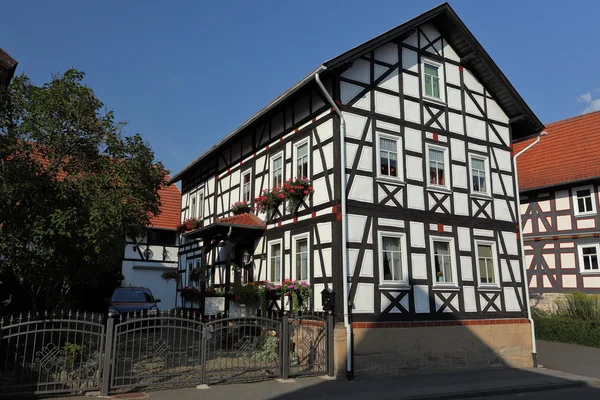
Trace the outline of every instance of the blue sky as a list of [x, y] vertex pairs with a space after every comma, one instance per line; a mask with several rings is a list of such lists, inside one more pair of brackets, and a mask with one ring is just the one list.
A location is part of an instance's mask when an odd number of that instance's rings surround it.
[[[19, 0], [2, 3], [1, 46], [19, 61], [18, 72], [23, 72], [40, 84], [50, 79], [51, 74], [73, 67], [87, 72], [86, 81], [118, 119], [129, 121], [128, 133], [140, 132], [150, 142], [157, 156], [172, 172], [176, 172], [321, 63], [439, 4], [439, 0], [390, 0], [216, 1], [144, 1], [140, 0], [66, 1]], [[542, 121], [546, 123], [600, 108], [600, 79], [595, 69], [600, 61], [596, 18], [600, 13], [600, 1], [510, 0], [495, 1], [455, 0], [451, 5]]]

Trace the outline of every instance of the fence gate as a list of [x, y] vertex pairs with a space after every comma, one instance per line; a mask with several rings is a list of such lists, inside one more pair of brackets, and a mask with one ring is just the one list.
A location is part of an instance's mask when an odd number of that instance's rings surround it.
[[202, 379], [202, 334], [204, 326], [197, 318], [188, 313], [165, 313], [154, 316], [137, 314], [121, 315], [115, 318], [108, 317], [108, 334], [107, 351], [109, 351], [110, 365], [105, 367], [105, 371], [110, 371], [110, 377], [105, 373], [103, 386], [108, 393], [108, 385], [111, 389], [128, 387], [162, 385], [160, 384], [197, 385]]
[[255, 380], [281, 377], [281, 345], [282, 322], [279, 320], [257, 317], [223, 319], [206, 324], [203, 345], [204, 383], [211, 383], [233, 381]]
[[330, 334], [328, 328], [328, 321], [322, 318], [315, 316], [302, 316], [289, 319], [288, 326], [289, 348], [289, 372], [290, 376], [312, 375], [322, 375], [328, 372], [329, 361], [328, 344]]
[[101, 315], [72, 313], [13, 316], [0, 319], [0, 395], [20, 394], [44, 394], [93, 391], [100, 389], [100, 368], [104, 352], [105, 334], [105, 326]]

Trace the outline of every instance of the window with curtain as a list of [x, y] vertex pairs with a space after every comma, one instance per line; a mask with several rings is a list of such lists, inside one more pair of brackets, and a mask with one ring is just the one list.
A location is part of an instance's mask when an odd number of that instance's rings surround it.
[[196, 198], [196, 194], [194, 193], [191, 198], [190, 214], [189, 217], [191, 218], [195, 218], [196, 216], [196, 210], [197, 206], [196, 203], [197, 199]]
[[309, 279], [308, 268], [308, 238], [303, 238], [301, 239], [297, 239], [295, 248], [296, 254], [296, 264], [295, 268], [296, 272], [296, 280], [306, 281]]
[[402, 269], [402, 258], [401, 239], [397, 237], [382, 236], [382, 252], [383, 258], [382, 262], [383, 268], [383, 281], [392, 282], [404, 282], [405, 280]]
[[471, 160], [471, 171], [473, 188], [473, 192], [479, 193], [483, 193], [487, 194], [486, 175], [485, 160], [480, 158], [472, 157]]
[[270, 282], [277, 283], [281, 282], [281, 243], [271, 244], [270, 251]]
[[583, 269], [585, 271], [595, 271], [599, 270], [598, 257], [597, 250], [597, 246], [588, 246], [582, 247]]
[[493, 285], [497, 283], [495, 274], [493, 252], [493, 246], [489, 244], [478, 244], [477, 247], [478, 261], [480, 277], [480, 283], [483, 285]]
[[280, 155], [272, 160], [272, 188], [277, 188], [282, 186], [283, 182], [283, 157], [284, 156]]
[[577, 209], [578, 213], [586, 213], [594, 211], [593, 204], [593, 198], [592, 193], [590, 189], [585, 189], [576, 191], [577, 203]]
[[296, 149], [297, 154], [296, 155], [296, 178], [308, 177], [308, 162], [309, 164], [308, 157], [308, 142], [298, 145]]
[[439, 71], [439, 67], [426, 63], [423, 64], [424, 68], [425, 88], [425, 92], [426, 96], [433, 97], [439, 99], [441, 98], [440, 93]]
[[379, 145], [380, 143], [380, 175], [394, 177], [398, 177], [398, 173], [397, 169], [398, 165], [397, 140], [386, 138], [380, 138]]
[[440, 283], [454, 283], [454, 278], [452, 270], [452, 263], [450, 247], [451, 243], [447, 241], [433, 241], [433, 244], [435, 272], [436, 273], [435, 280]]
[[429, 183], [434, 185], [446, 186], [445, 175], [445, 152], [439, 149], [429, 148], [429, 168], [430, 172]]
[[251, 173], [252, 172], [248, 171], [243, 175], [242, 182], [242, 201], [246, 202], [249, 204], [251, 200]]

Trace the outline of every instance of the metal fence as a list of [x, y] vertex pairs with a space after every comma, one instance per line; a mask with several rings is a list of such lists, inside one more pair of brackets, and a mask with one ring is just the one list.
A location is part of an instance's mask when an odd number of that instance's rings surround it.
[[83, 313], [58, 313], [54, 314], [32, 315], [7, 317], [0, 320], [0, 394], [31, 393], [39, 394], [88, 391], [100, 389], [100, 373], [106, 335], [105, 326], [102, 316]]
[[264, 316], [222, 319], [204, 322], [193, 312], [172, 311], [153, 315], [132, 314], [104, 317], [98, 315], [70, 313], [8, 317], [0, 321], [0, 395], [64, 393], [79, 393], [99, 390], [103, 396], [114, 390], [171, 385], [184, 386], [295, 377], [293, 376], [333, 374], [333, 314], [289, 315], [285, 313], [270, 313]]

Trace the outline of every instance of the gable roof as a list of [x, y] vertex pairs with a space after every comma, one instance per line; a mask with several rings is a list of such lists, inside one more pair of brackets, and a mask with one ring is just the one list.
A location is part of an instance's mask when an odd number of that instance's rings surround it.
[[16, 67], [18, 63], [7, 53], [0, 47], [0, 86], [8, 86], [14, 74]]
[[277, 97], [236, 129], [193, 161], [172, 177], [169, 183], [178, 182], [191, 169], [226, 145], [239, 133], [248, 127], [291, 96], [314, 81], [315, 72], [326, 71], [324, 75], [353, 62], [356, 58], [385, 44], [392, 40], [407, 37], [419, 26], [428, 22], [433, 23], [461, 59], [461, 61], [489, 91], [510, 119], [514, 138], [525, 137], [543, 130], [544, 126], [518, 93], [506, 77], [457, 15], [447, 2], [436, 7], [340, 55], [325, 62], [289, 89]]
[[167, 229], [175, 230], [180, 223], [181, 209], [181, 194], [176, 185], [169, 185], [159, 189], [159, 195], [161, 203], [160, 209], [161, 213], [157, 216], [151, 217], [150, 222], [152, 228]]
[[[518, 158], [518, 170], [520, 191], [544, 188], [561, 184], [572, 183], [600, 177], [600, 111], [587, 114], [547, 124], [545, 130], [549, 135], [544, 136], [539, 143]], [[514, 143], [514, 150], [515, 154], [533, 141], [535, 137]]]

